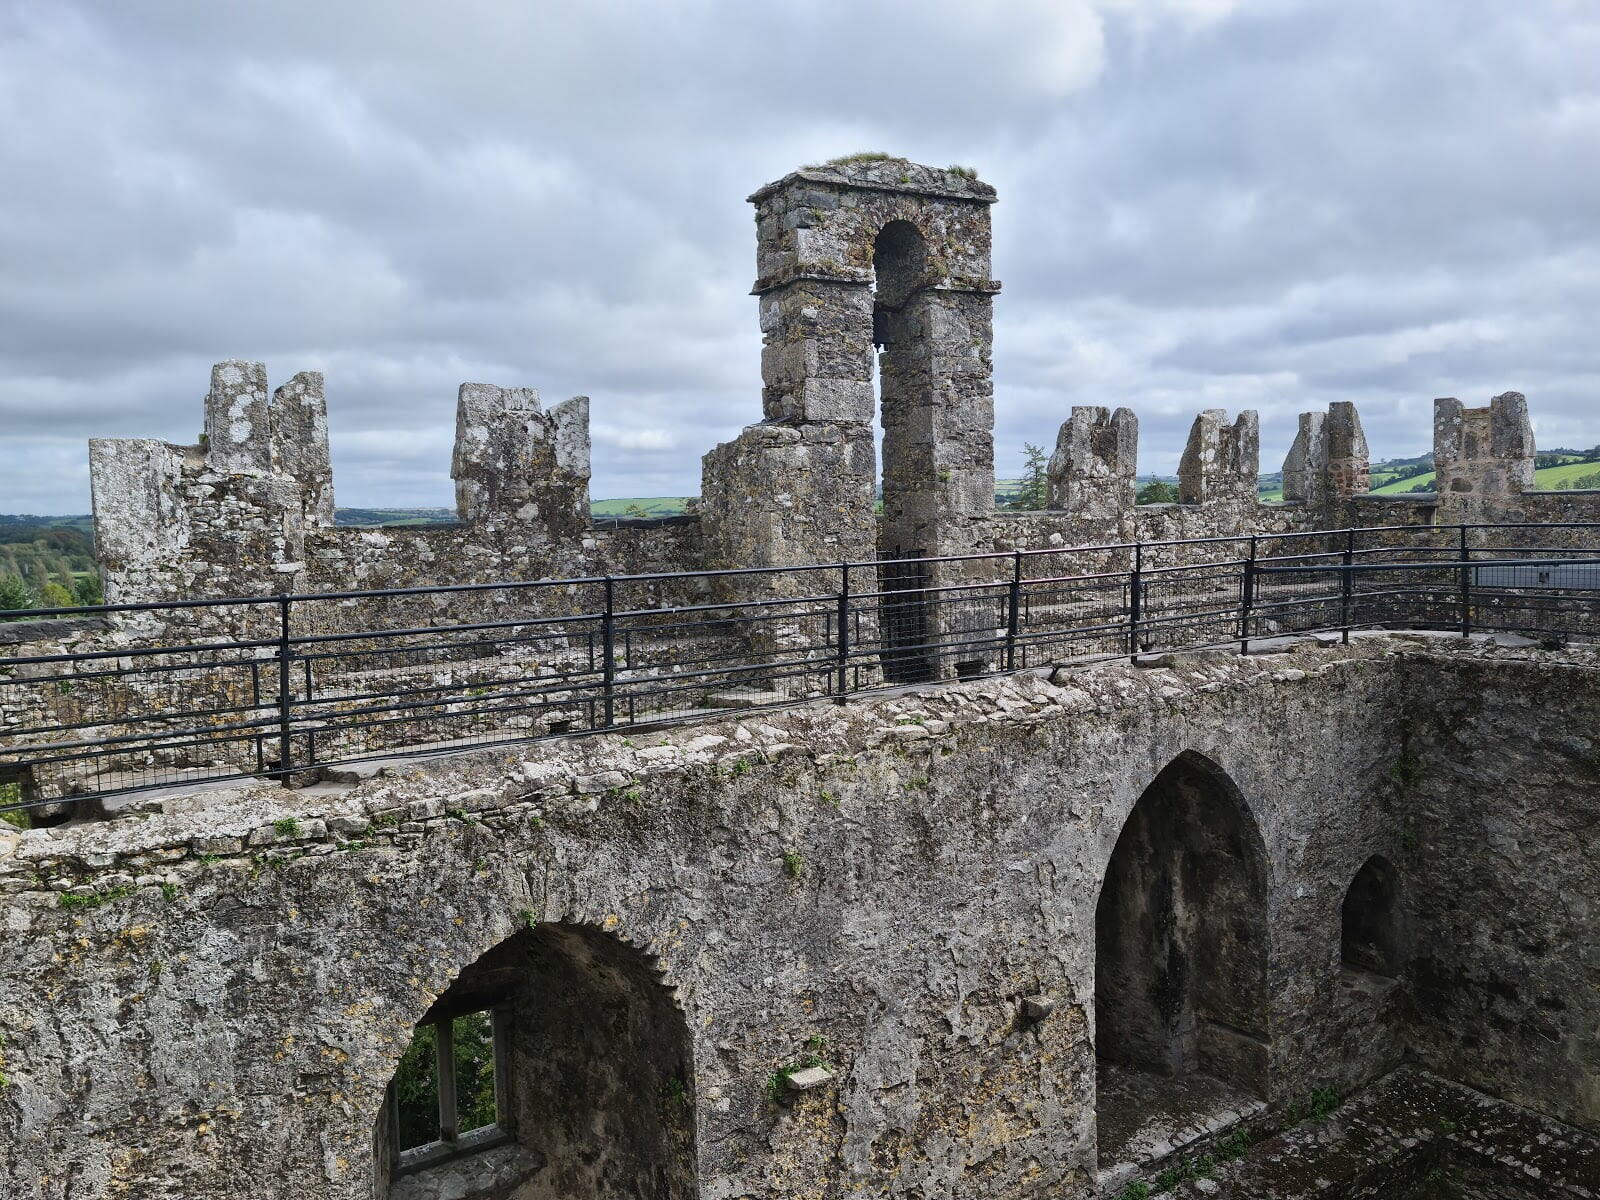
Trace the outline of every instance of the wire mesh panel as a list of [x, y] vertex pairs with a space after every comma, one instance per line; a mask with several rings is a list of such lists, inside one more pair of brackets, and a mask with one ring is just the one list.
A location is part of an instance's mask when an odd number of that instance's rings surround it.
[[513, 741], [560, 731], [603, 727], [589, 699], [601, 677], [599, 638], [602, 585], [593, 579], [557, 583], [428, 589], [409, 592], [297, 597], [290, 606], [288, 687], [284, 700], [288, 742], [270, 757], [281, 770], [378, 755], [402, 748], [411, 753]]
[[1470, 620], [1476, 628], [1520, 632], [1544, 641], [1593, 640], [1600, 636], [1600, 564], [1584, 546], [1599, 532], [1590, 524], [1543, 524], [1516, 527], [1484, 526], [1471, 528], [1470, 580], [1464, 582], [1471, 603]]
[[75, 615], [69, 610], [38, 610], [13, 615], [11, 653], [0, 659], [0, 713], [5, 714], [0, 743], [0, 773], [9, 777], [18, 802], [47, 806], [69, 798], [243, 776], [265, 770], [261, 737], [276, 721], [277, 657], [282, 639], [277, 600], [210, 605], [95, 609], [94, 629], [79, 629], [59, 618]]

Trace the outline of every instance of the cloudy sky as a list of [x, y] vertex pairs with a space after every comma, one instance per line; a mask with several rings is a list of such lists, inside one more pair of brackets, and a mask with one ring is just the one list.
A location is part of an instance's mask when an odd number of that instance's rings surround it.
[[1193, 411], [1210, 406], [1261, 410], [1264, 466], [1280, 462], [1300, 409], [1356, 400], [1378, 457], [1426, 450], [1431, 397], [1527, 392], [1542, 446], [1600, 443], [1600, 10], [1591, 0], [814, 0], [800, 5], [728, 0], [350, 0], [0, 1], [0, 512], [87, 511], [86, 437], [121, 434], [193, 441], [210, 362], [233, 356], [265, 360], [274, 385], [301, 368], [327, 373], [338, 498], [343, 505], [446, 505], [455, 386], [467, 379], [538, 387], [548, 402], [581, 392], [594, 397], [595, 497], [695, 493], [701, 453], [760, 416], [751, 190], [800, 164], [866, 148], [975, 167], [1000, 190], [994, 218], [999, 473], [1014, 475], [1024, 440], [1048, 444], [1073, 403], [1130, 404], [1142, 417], [1141, 471], [1172, 471]]

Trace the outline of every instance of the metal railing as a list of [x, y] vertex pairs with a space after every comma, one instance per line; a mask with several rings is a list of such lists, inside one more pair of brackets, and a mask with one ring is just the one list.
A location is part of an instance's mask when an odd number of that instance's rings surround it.
[[35, 808], [42, 819], [88, 812], [130, 791], [256, 776], [304, 783], [332, 765], [693, 719], [723, 712], [944, 680], [1180, 649], [1237, 646], [1284, 633], [1338, 632], [1377, 627], [1520, 631], [1565, 641], [1600, 635], [1600, 524], [1377, 527], [797, 566], [204, 600], [1, 613], [0, 688], [0, 810]]

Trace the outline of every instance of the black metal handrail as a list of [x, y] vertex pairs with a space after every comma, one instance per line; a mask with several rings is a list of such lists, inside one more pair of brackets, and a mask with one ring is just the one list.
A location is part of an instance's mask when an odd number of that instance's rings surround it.
[[[1600, 523], [1377, 526], [830, 563], [109, 605], [0, 613], [0, 621], [93, 616], [76, 628], [14, 629], [10, 656], [0, 656], [0, 808], [63, 817], [92, 801], [179, 783], [269, 777], [293, 784], [340, 763], [694, 719], [740, 707], [760, 707], [915, 684], [1179, 649], [1233, 646], [1244, 652], [1265, 636], [1408, 625], [1455, 630], [1517, 630], [1560, 639], [1600, 637]], [[672, 591], [690, 603], [640, 603]]]

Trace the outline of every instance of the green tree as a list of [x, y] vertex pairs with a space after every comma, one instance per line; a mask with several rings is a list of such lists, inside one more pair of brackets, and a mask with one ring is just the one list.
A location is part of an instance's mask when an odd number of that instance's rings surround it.
[[1136, 495], [1136, 503], [1141, 505], [1152, 504], [1177, 503], [1179, 499], [1178, 490], [1173, 484], [1159, 480], [1153, 480], [1139, 489]]
[[439, 1129], [436, 1033], [433, 1024], [419, 1027], [397, 1067], [393, 1082], [398, 1112], [399, 1149], [404, 1150], [426, 1145], [438, 1139]]
[[[496, 1124], [498, 1117], [496, 1105], [493, 1023], [491, 1013], [485, 1010], [456, 1017], [451, 1021], [456, 1092], [458, 1132], [464, 1133]], [[396, 1071], [393, 1082], [397, 1102], [400, 1150], [411, 1149], [437, 1140], [440, 1131], [437, 1061], [438, 1045], [437, 1026], [430, 1024], [418, 1028]]]
[[495, 1100], [495, 1073], [492, 1016], [487, 1010], [455, 1018], [453, 1025], [455, 1070], [458, 1098], [458, 1116], [460, 1131], [465, 1132], [495, 1124], [498, 1118]]
[[1043, 509], [1047, 502], [1047, 478], [1048, 458], [1041, 447], [1028, 443], [1024, 443], [1024, 466], [1017, 493], [1010, 506], [1014, 510], [1022, 511]]
[[78, 578], [75, 582], [72, 589], [75, 602], [81, 606], [99, 605], [105, 603], [100, 581], [97, 575], [91, 574]]
[[21, 578], [8, 574], [0, 577], [0, 612], [28, 608], [32, 607], [32, 593]]
[[39, 606], [43, 608], [56, 609], [69, 608], [74, 606], [74, 601], [72, 593], [58, 583], [52, 581], [45, 584], [39, 589]]

